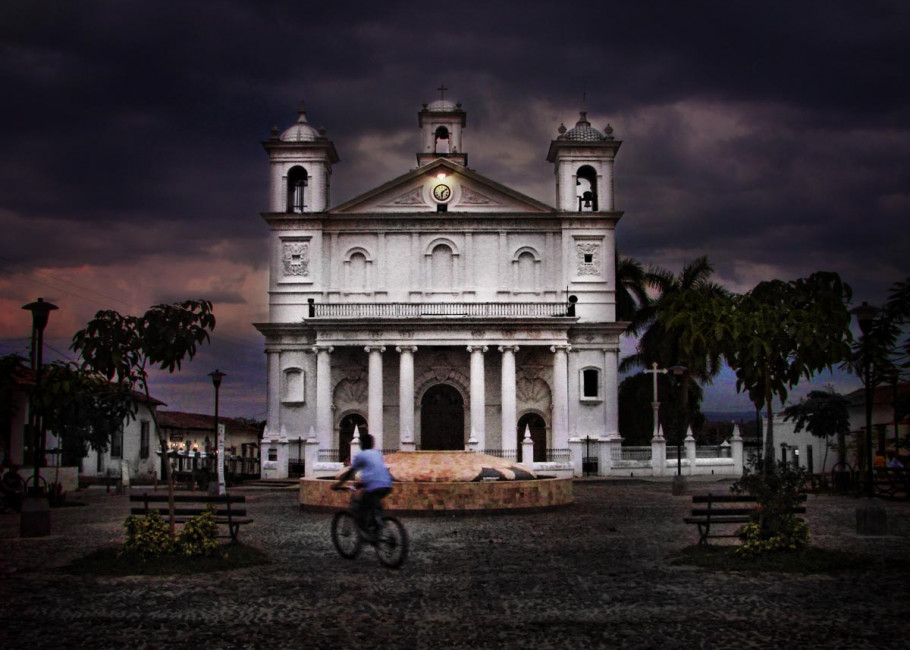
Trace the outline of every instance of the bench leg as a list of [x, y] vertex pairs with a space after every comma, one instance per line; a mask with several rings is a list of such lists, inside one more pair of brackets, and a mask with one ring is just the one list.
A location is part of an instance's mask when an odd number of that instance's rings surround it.
[[699, 545], [702, 546], [708, 546], [708, 537], [710, 526], [710, 524], [703, 524], [699, 523], [698, 526], [700, 536]]
[[232, 543], [236, 543], [240, 525], [232, 522], [228, 524]]

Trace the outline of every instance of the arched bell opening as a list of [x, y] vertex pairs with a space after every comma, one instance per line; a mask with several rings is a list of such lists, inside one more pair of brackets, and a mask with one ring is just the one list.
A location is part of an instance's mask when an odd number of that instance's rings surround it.
[[578, 212], [594, 212], [598, 211], [597, 180], [597, 173], [590, 165], [586, 165], [579, 168], [576, 174], [576, 192], [578, 200]]

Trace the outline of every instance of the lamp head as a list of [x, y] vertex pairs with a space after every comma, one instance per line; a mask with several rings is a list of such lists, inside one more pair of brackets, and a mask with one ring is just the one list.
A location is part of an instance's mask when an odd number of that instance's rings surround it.
[[212, 379], [213, 384], [216, 389], [219, 388], [223, 378], [227, 375], [226, 374], [217, 369], [209, 374]]
[[49, 312], [58, 309], [57, 306], [43, 300], [40, 296], [36, 301], [23, 306], [22, 308], [32, 312], [33, 324], [33, 328], [39, 331], [43, 331], [47, 325]]
[[863, 335], [868, 335], [875, 317], [880, 310], [864, 301], [860, 305], [851, 310], [850, 313], [855, 316], [858, 324]]

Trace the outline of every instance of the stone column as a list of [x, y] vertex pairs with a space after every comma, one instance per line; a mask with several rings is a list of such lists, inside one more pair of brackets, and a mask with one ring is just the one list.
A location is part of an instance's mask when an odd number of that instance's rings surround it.
[[363, 349], [369, 354], [368, 375], [368, 431], [374, 436], [374, 445], [376, 449], [383, 449], [383, 371], [381, 354], [386, 350], [384, 346], [368, 346]]
[[567, 345], [557, 345], [550, 348], [553, 355], [553, 421], [552, 425], [553, 447], [557, 449], [564, 449], [568, 446], [569, 428], [568, 379], [568, 352], [571, 348]]
[[619, 350], [614, 348], [604, 348], [604, 397], [605, 413], [604, 432], [608, 439], [620, 439], [618, 428], [618, 358]]
[[470, 354], [470, 422], [471, 438], [476, 449], [486, 450], [485, 421], [485, 374], [484, 353], [488, 351], [488, 346], [468, 346], [467, 350]]
[[396, 351], [400, 353], [399, 384], [399, 398], [400, 448], [404, 448], [407, 443], [413, 443], [414, 422], [415, 418], [414, 399], [414, 354], [417, 350], [417, 346], [397, 346]]
[[502, 450], [516, 453], [517, 461], [517, 409], [515, 353], [520, 347], [514, 346], [500, 346], [499, 350], [502, 354], [501, 387], [501, 393], [502, 411], [501, 415], [502, 429]]
[[330, 346], [314, 346], [313, 350], [316, 354], [316, 433], [320, 448], [328, 449], [333, 447], [332, 405], [331, 364], [330, 356], [334, 348]]
[[263, 436], [264, 440], [271, 440], [280, 438], [280, 396], [281, 384], [280, 351], [272, 349], [267, 349], [267, 393], [268, 397], [267, 412], [267, 424]]
[[697, 454], [696, 443], [691, 426], [689, 426], [687, 430], [687, 434], [684, 441], [688, 466], [688, 474], [691, 475], [695, 474]]

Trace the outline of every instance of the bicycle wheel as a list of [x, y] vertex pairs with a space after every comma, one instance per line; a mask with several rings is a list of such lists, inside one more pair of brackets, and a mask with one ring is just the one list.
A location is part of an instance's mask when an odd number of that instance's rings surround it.
[[377, 555], [381, 563], [386, 567], [395, 568], [400, 566], [405, 560], [408, 554], [409, 542], [406, 530], [399, 520], [393, 517], [384, 517], [383, 526], [378, 532], [377, 540], [375, 546]]
[[350, 559], [354, 558], [359, 554], [361, 547], [361, 539], [355, 518], [350, 512], [344, 511], [339, 511], [334, 515], [331, 526], [331, 536], [333, 544], [338, 552], [343, 558]]

